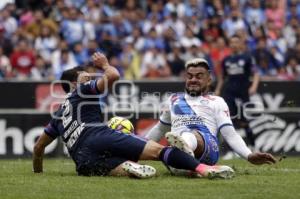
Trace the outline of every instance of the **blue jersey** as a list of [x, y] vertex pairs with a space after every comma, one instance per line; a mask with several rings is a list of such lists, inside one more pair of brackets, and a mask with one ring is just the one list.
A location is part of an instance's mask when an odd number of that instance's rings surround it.
[[108, 128], [106, 125], [101, 125], [101, 112], [98, 95], [100, 93], [97, 89], [97, 80], [92, 80], [90, 81], [79, 85], [76, 90], [69, 94], [64, 102], [57, 111], [53, 114], [50, 122], [45, 129], [45, 133], [54, 139], [61, 136], [68, 149], [71, 154], [77, 147], [87, 134]]
[[248, 54], [246, 53], [240, 53], [242, 54], [231, 55], [226, 57], [223, 61], [222, 66], [223, 74], [225, 78], [225, 84], [229, 85], [234, 88], [237, 86], [237, 88], [244, 88], [249, 86], [250, 84], [250, 77], [255, 69], [254, 59]]

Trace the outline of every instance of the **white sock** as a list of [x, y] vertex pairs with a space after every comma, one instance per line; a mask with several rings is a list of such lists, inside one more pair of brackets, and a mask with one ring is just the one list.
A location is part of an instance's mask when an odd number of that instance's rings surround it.
[[188, 147], [194, 151], [196, 150], [197, 146], [197, 140], [194, 134], [190, 132], [183, 132], [181, 135], [181, 136], [186, 143], [187, 143]]

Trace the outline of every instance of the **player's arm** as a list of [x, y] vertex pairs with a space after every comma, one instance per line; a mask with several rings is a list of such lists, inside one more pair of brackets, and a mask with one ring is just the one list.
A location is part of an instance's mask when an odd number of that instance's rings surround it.
[[170, 105], [171, 107], [170, 101], [172, 97], [171, 97], [163, 103], [161, 107], [161, 114], [159, 120], [155, 126], [151, 129], [150, 130], [145, 136], [148, 139], [153, 140], [157, 142], [168, 132], [171, 130], [171, 120]]
[[248, 90], [249, 95], [252, 95], [256, 93], [257, 92], [258, 84], [259, 86], [260, 77], [256, 66], [255, 59], [252, 57], [249, 58], [249, 63], [251, 67], [252, 77], [252, 83]]
[[153, 140], [157, 142], [164, 136], [167, 131], [168, 133], [171, 129], [171, 126], [168, 124], [163, 123], [160, 121], [158, 121], [156, 125], [150, 129], [150, 131], [145, 135], [145, 139], [146, 138], [150, 140]]
[[276, 162], [276, 160], [271, 154], [265, 153], [252, 153], [250, 149], [246, 146], [246, 144], [242, 138], [235, 130], [233, 126], [231, 121], [229, 112], [228, 107], [223, 98], [220, 98], [218, 105], [215, 112], [216, 116], [217, 125], [219, 126], [219, 130], [225, 140], [234, 151], [239, 154], [239, 155], [253, 164], [271, 164]]
[[54, 139], [49, 136], [44, 132], [39, 138], [35, 144], [34, 146], [33, 153], [33, 172], [38, 173], [44, 172], [43, 171], [43, 161], [44, 151], [47, 145], [49, 145]]
[[252, 83], [249, 89], [249, 94], [252, 95], [256, 93], [257, 89], [259, 84], [260, 78], [259, 74], [256, 72], [255, 74], [254, 72]]
[[97, 88], [100, 93], [104, 92], [107, 89], [112, 87], [113, 83], [119, 79], [120, 77], [120, 75], [117, 69], [109, 64], [107, 59], [105, 55], [101, 53], [97, 52], [98, 53], [94, 53], [92, 57], [94, 65], [98, 68], [103, 70], [104, 72], [102, 78], [97, 81]]
[[263, 164], [271, 164], [276, 163], [276, 160], [271, 154], [267, 153], [262, 153], [258, 152], [256, 153], [252, 153], [250, 149], [246, 146], [246, 144], [240, 135], [237, 133], [232, 125], [228, 125], [221, 128], [220, 131], [222, 135], [231, 148], [242, 157], [250, 162], [250, 163], [258, 165]]

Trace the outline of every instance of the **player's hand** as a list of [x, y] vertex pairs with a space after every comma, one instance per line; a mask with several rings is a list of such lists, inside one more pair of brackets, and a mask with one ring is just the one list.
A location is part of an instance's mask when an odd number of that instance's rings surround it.
[[97, 52], [93, 54], [92, 57], [94, 65], [98, 68], [106, 70], [104, 69], [110, 66], [109, 65], [109, 64], [107, 59], [105, 55], [99, 52]]
[[250, 96], [256, 94], [257, 90], [254, 86], [251, 86], [248, 91], [248, 92]]
[[268, 153], [264, 153], [256, 152], [257, 153], [253, 153], [248, 156], [248, 161], [253, 164], [257, 165], [266, 164], [274, 164], [278, 161], [273, 157], [274, 156]]

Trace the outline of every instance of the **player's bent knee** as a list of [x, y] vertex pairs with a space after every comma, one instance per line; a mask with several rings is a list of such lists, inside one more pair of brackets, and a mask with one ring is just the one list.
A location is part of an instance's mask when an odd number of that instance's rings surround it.
[[139, 159], [142, 160], [157, 160], [159, 159], [159, 155], [161, 151], [161, 150], [165, 147], [153, 141], [149, 140], [145, 146], [143, 151]]

